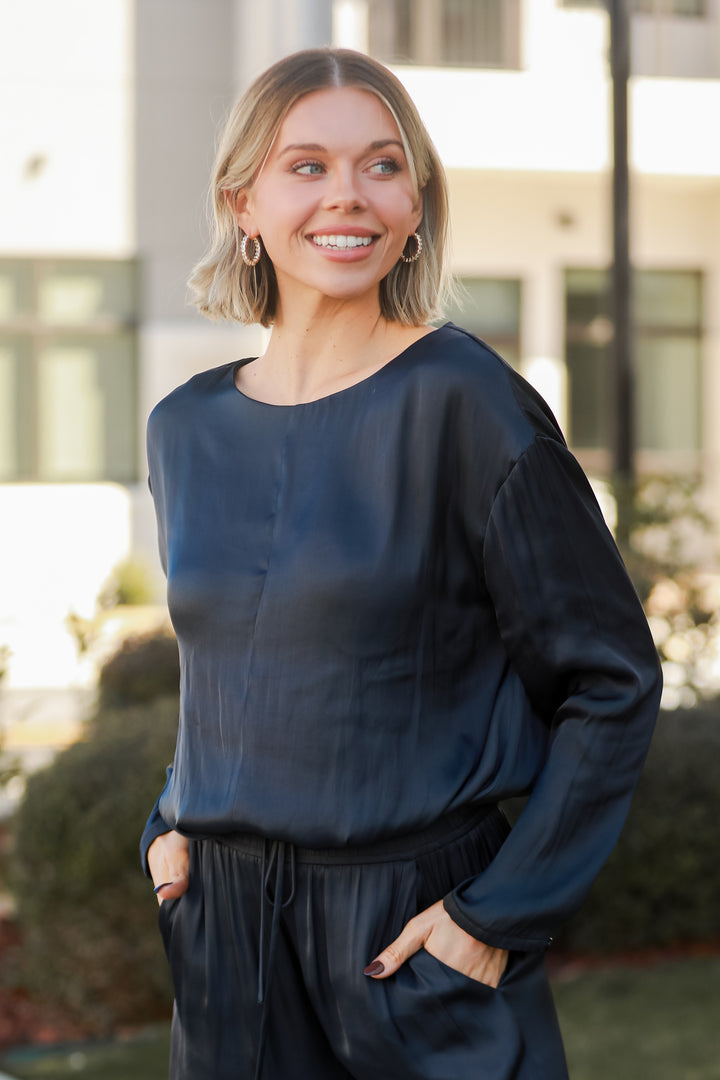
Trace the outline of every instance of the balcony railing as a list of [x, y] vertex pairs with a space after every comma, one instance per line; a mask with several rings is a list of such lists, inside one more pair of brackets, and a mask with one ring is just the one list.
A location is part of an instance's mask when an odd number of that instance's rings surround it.
[[368, 0], [370, 53], [389, 63], [419, 65], [517, 69], [520, 64], [520, 0]]

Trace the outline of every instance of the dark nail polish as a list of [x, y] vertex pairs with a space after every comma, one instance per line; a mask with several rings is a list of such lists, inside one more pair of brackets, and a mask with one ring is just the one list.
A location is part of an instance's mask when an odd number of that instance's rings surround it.
[[384, 970], [384, 965], [380, 960], [375, 960], [364, 969], [364, 975], [369, 976], [373, 976], [381, 974]]
[[161, 888], [162, 888], [168, 885], [172, 884], [172, 882], [166, 882], [160, 884], [153, 889], [154, 893], [157, 894]]

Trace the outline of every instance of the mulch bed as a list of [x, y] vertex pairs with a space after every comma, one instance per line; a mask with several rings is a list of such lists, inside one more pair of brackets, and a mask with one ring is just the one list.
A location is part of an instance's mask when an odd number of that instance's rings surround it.
[[[0, 1055], [12, 1047], [37, 1044], [46, 1045], [82, 1041], [94, 1033], [57, 1006], [33, 1000], [24, 990], [5, 986], [0, 982]], [[558, 980], [571, 980], [586, 972], [616, 967], [646, 968], [673, 960], [720, 955], [720, 940], [706, 943], [686, 943], [664, 948], [649, 948], [602, 955], [566, 953], [559, 949], [548, 951], [548, 966], [551, 976]], [[0, 918], [0, 973], [6, 971], [6, 959], [22, 944], [18, 927], [10, 920]]]
[[661, 964], [693, 958], [702, 958], [720, 955], [720, 939], [703, 942], [679, 942], [672, 945], [647, 947], [607, 953], [591, 953], [569, 952], [551, 949], [547, 955], [547, 966], [550, 977], [559, 980], [571, 980], [587, 972], [618, 968], [648, 969]]

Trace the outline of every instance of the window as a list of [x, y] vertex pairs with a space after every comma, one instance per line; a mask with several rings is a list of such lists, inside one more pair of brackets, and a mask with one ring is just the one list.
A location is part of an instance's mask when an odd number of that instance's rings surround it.
[[137, 479], [136, 444], [136, 330], [135, 264], [128, 262], [77, 260], [0, 260], [0, 480], [87, 481], [110, 480], [129, 483]]
[[492, 68], [517, 68], [519, 64], [519, 0], [368, 0], [369, 17], [370, 53], [389, 63]]
[[475, 334], [496, 350], [513, 366], [519, 366], [520, 359], [521, 285], [520, 280], [474, 277], [461, 277], [458, 303], [448, 310], [447, 317], [452, 321]]
[[631, 10], [636, 13], [665, 16], [669, 15], [677, 17], [705, 17], [707, 13], [707, 0], [632, 0]]
[[[630, 9], [631, 13], [647, 14], [663, 16], [696, 17], [705, 17], [707, 13], [707, 0], [630, 0]], [[565, 8], [596, 8], [607, 9], [609, 5], [608, 0], [561, 0], [561, 6]]]
[[[636, 271], [633, 279], [635, 331], [634, 354], [636, 377], [636, 436], [639, 450], [680, 452], [700, 449], [701, 360], [702, 356], [702, 274], [690, 271]], [[566, 274], [566, 356], [569, 386], [569, 438], [575, 449], [604, 449], [610, 445], [612, 376], [611, 367], [612, 324], [610, 320], [609, 272], [601, 270], [569, 270]]]

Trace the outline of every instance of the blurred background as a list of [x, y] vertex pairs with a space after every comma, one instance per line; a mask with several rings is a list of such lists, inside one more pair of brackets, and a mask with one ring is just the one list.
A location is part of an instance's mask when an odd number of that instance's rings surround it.
[[[447, 167], [451, 192], [454, 268], [464, 302], [447, 315], [498, 348], [546, 397], [597, 491], [610, 524], [622, 522], [619, 539], [653, 629], [665, 671], [664, 713], [628, 831], [583, 914], [560, 942], [557, 992], [577, 1078], [634, 1077], [650, 1063], [657, 1077], [720, 1077], [720, 1045], [704, 1010], [720, 988], [719, 810], [718, 518], [720, 498], [720, 0], [225, 0], [0, 0], [0, 837], [0, 1049], [32, 1048], [5, 1061], [13, 1076], [41, 1075], [30, 1050], [41, 1043], [112, 1034], [167, 1015], [169, 994], [147, 885], [136, 868], [136, 842], [172, 754], [178, 664], [163, 602], [144, 452], [144, 422], [156, 401], [196, 371], [262, 351], [266, 330], [207, 323], [187, 305], [185, 281], [206, 240], [205, 193], [218, 130], [235, 97], [270, 62], [301, 47], [330, 43], [365, 50], [391, 66], [410, 91]], [[613, 301], [613, 81], [611, 75], [611, 10], [629, 34], [628, 122], [631, 351], [631, 468], [617, 469]], [[163, 1076], [163, 1024], [152, 1065], [95, 1065], [85, 1042], [56, 1067], [106, 1076]], [[640, 955], [673, 977], [634, 984], [631, 969], [594, 967], [598, 954]], [[602, 1029], [602, 1049], [589, 1042], [591, 1028]], [[666, 1046], [670, 1028], [677, 1033], [675, 1059]]]

